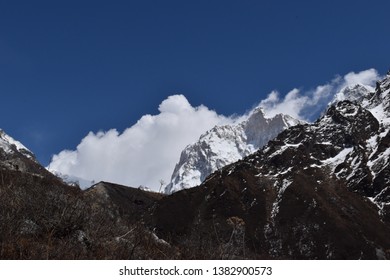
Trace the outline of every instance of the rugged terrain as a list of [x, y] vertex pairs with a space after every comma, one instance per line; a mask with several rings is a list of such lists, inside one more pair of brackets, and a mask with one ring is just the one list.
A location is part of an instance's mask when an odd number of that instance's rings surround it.
[[165, 195], [134, 188], [101, 182], [84, 191], [67, 185], [41, 167], [32, 154], [19, 143], [2, 132], [0, 146], [0, 259], [35, 259], [39, 258], [58, 259], [390, 259], [390, 94], [390, 75], [378, 83], [374, 91], [359, 85], [344, 89], [334, 100], [321, 118], [311, 124], [300, 124], [287, 128], [259, 150], [210, 174], [199, 186]]
[[[330, 107], [325, 115], [314, 124], [299, 125], [286, 130], [261, 150], [246, 158], [216, 172], [209, 176], [202, 185], [195, 189], [183, 191], [163, 199], [157, 212], [159, 228], [163, 234], [177, 234], [177, 238], [181, 240], [181, 235], [197, 235], [201, 232], [211, 232], [216, 245], [220, 241], [225, 247], [233, 236], [240, 234], [241, 251], [228, 254], [242, 256], [245, 245], [252, 249], [246, 251], [273, 258], [324, 259], [372, 259], [388, 257], [390, 241], [389, 234], [389, 221], [388, 144], [388, 130], [386, 122], [379, 122], [369, 110], [349, 101], [342, 101]], [[177, 215], [174, 224], [164, 220], [165, 211], [175, 211]], [[385, 104], [385, 100], [375, 103], [377, 92], [372, 96], [370, 106], [374, 109]], [[237, 228], [229, 221], [233, 219], [239, 222]]]

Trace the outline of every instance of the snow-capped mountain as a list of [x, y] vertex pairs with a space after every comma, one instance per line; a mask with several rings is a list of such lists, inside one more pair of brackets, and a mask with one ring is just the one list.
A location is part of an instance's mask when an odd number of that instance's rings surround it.
[[5, 169], [25, 171], [30, 171], [32, 165], [37, 165], [37, 162], [33, 153], [28, 149], [21, 143], [10, 136], [0, 129], [0, 167]]
[[5, 133], [1, 128], [0, 131], [0, 149], [1, 149], [3, 153], [8, 154], [10, 155], [16, 153], [14, 152], [18, 152], [31, 159], [35, 159], [35, 157], [32, 152], [28, 149], [21, 143]]
[[341, 178], [347, 181], [349, 186], [354, 189], [373, 199], [373, 201], [379, 201], [382, 196], [382, 192], [390, 192], [388, 188], [383, 186], [390, 186], [390, 124], [390, 75], [389, 72], [385, 79], [377, 84], [376, 89], [359, 85], [352, 87], [346, 88], [340, 93], [336, 95], [332, 103], [336, 108], [343, 106], [342, 109], [330, 111], [339, 112], [331, 118], [325, 116], [321, 122], [332, 122], [336, 118], [345, 123], [345, 120], [352, 121], [362, 124], [360, 128], [350, 128], [346, 133], [346, 138], [351, 138], [351, 134], [360, 131], [359, 136], [365, 138], [359, 142], [358, 146], [347, 147], [335, 157], [326, 161], [325, 164], [336, 166], [340, 163], [343, 163], [345, 167], [337, 171], [336, 175]]
[[366, 99], [366, 98], [369, 94], [369, 93], [374, 91], [374, 88], [373, 88], [369, 86], [360, 84], [355, 84], [357, 85], [346, 86], [348, 87], [343, 88], [340, 92], [336, 93], [333, 99], [330, 104], [331, 105], [335, 104], [340, 101], [348, 100], [354, 102], [359, 103]]
[[[209, 175], [200, 186], [175, 193], [162, 199], [155, 212], [157, 216], [156, 232], [163, 238], [175, 236], [181, 243], [183, 236], [191, 236], [204, 245], [206, 233], [220, 246], [212, 246], [213, 242], [207, 239], [210, 255], [217, 254], [221, 257], [240, 257], [253, 251], [262, 258], [293, 259], [390, 259], [390, 83], [390, 74], [372, 91], [359, 87], [354, 87], [356, 95], [352, 94], [351, 88], [344, 89], [343, 94], [348, 100], [335, 101], [314, 124], [300, 124], [286, 129], [260, 150]], [[175, 212], [175, 221], [166, 217]]]
[[261, 108], [256, 108], [248, 114], [246, 119], [236, 124], [217, 126], [203, 134], [196, 143], [189, 145], [182, 151], [179, 162], [177, 164], [172, 175], [170, 183], [165, 187], [165, 193], [172, 193], [184, 189], [193, 187], [199, 185], [209, 174], [254, 152], [258, 149], [263, 146], [271, 139], [277, 136], [282, 130], [300, 123], [299, 121], [287, 115], [279, 114], [268, 119]]
[[47, 171], [36, 159], [34, 154], [20, 142], [16, 140], [10, 136], [0, 129], [0, 169], [14, 171], [23, 172], [52, 178], [55, 176]]

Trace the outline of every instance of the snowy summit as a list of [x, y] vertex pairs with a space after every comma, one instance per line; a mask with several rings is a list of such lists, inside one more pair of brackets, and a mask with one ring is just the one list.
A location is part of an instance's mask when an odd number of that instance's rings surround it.
[[262, 108], [258, 107], [253, 110], [241, 121], [235, 124], [231, 124], [220, 126], [216, 126], [212, 129], [201, 135], [198, 141], [189, 145], [182, 151], [179, 162], [176, 165], [169, 184], [165, 187], [165, 193], [169, 194], [181, 190], [197, 186], [211, 173], [229, 164], [239, 160], [259, 149], [285, 129], [298, 124], [301, 122], [287, 115], [279, 114], [271, 118], [267, 118]]

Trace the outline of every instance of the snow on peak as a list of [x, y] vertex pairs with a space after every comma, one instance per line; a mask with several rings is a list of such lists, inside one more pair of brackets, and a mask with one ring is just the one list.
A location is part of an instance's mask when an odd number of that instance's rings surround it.
[[5, 133], [1, 128], [0, 131], [0, 147], [4, 152], [8, 154], [12, 154], [16, 151], [20, 152], [21, 153], [32, 160], [34, 157], [33, 153], [28, 149], [21, 143]]
[[375, 90], [371, 87], [366, 85], [358, 84], [354, 84], [356, 85], [347, 86], [343, 88], [340, 92], [336, 93], [332, 101], [331, 100], [331, 104], [334, 104], [340, 101], [348, 100], [350, 101], [359, 103], [360, 102], [365, 98], [366, 98], [369, 93], [374, 91]]
[[376, 87], [374, 88], [370, 86], [361, 84], [357, 84], [344, 87], [340, 92], [336, 93], [333, 99], [329, 104], [329, 107], [339, 102], [347, 100], [359, 105], [364, 108], [370, 111], [379, 122], [385, 125], [385, 127], [389, 127], [390, 123], [390, 100], [389, 96], [390, 88], [390, 76], [386, 74], [386, 77], [381, 81], [376, 81]]
[[254, 152], [263, 146], [270, 140], [278, 135], [282, 130], [300, 123], [301, 122], [289, 116], [279, 114], [271, 118], [266, 117], [262, 108], [258, 107], [250, 112], [247, 117], [236, 123], [220, 126], [216, 126], [202, 135], [197, 142], [187, 146], [181, 153], [180, 159], [175, 168], [171, 178], [171, 182], [165, 187], [165, 193], [172, 193], [184, 189], [193, 187], [199, 185], [209, 174]]

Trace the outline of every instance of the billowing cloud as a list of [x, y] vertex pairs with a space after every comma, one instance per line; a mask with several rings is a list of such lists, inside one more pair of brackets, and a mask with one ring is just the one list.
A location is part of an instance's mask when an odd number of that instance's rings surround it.
[[104, 132], [95, 133], [91, 132], [84, 138], [74, 151], [65, 150], [54, 156], [48, 168], [49, 170], [85, 179], [98, 181], [103, 180], [137, 187], [142, 184], [155, 190], [159, 188], [159, 180], [169, 181], [175, 165], [179, 158], [181, 151], [189, 144], [196, 141], [201, 134], [216, 125], [230, 123], [231, 119], [218, 114], [204, 106], [193, 107], [183, 95], [174, 95], [169, 97], [159, 105], [159, 115], [145, 115], [135, 124], [121, 133], [114, 129]]
[[309, 120], [318, 115], [330, 101], [336, 93], [347, 86], [358, 84], [361, 84], [367, 86], [373, 86], [375, 82], [381, 78], [375, 69], [370, 69], [356, 73], [351, 72], [342, 77], [337, 77], [327, 84], [318, 86], [315, 89], [301, 93], [301, 90], [295, 89], [289, 92], [281, 99], [279, 92], [275, 91], [271, 92], [266, 99], [262, 100], [259, 105], [264, 108], [267, 116], [273, 116], [279, 113], [288, 114], [295, 118]]
[[344, 76], [344, 86], [348, 86], [357, 84], [368, 85], [374, 85], [376, 81], [377, 81], [381, 78], [380, 77], [378, 73], [375, 69], [370, 69], [356, 73], [355, 72], [351, 72]]

